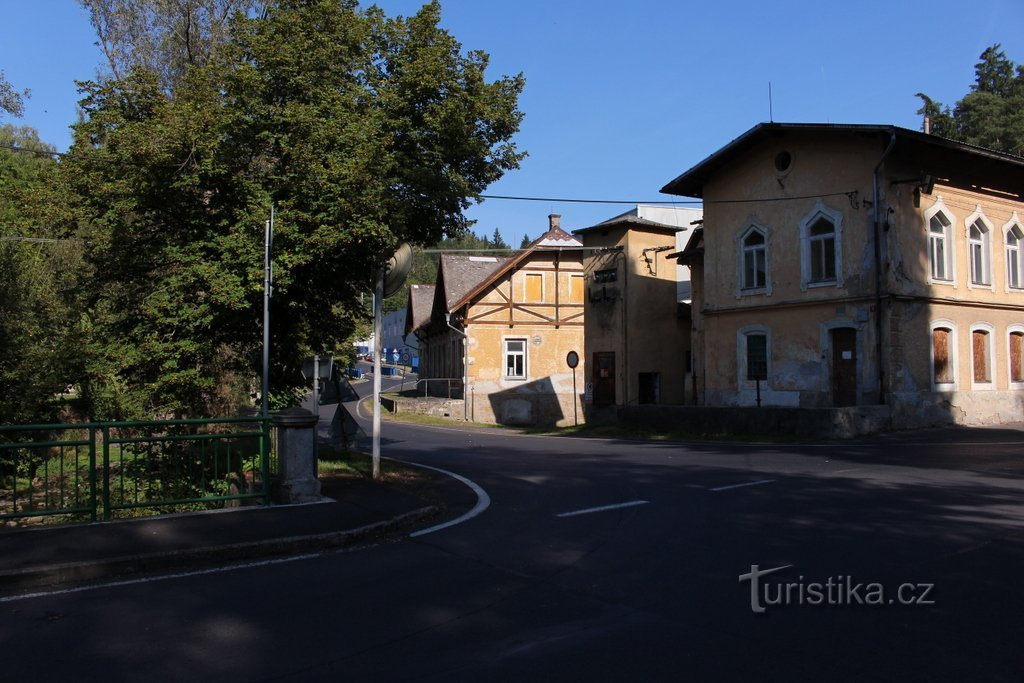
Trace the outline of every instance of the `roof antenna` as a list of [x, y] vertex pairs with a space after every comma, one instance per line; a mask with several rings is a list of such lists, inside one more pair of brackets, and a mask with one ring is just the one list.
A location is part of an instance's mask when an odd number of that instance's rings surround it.
[[769, 122], [774, 123], [773, 116], [772, 87], [770, 80], [768, 84], [769, 106]]

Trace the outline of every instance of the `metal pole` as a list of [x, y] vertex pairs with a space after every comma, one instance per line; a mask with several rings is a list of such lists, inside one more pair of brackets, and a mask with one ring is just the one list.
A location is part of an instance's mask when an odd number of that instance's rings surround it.
[[264, 267], [265, 272], [264, 283], [263, 328], [262, 380], [261, 385], [261, 412], [264, 419], [269, 418], [269, 363], [270, 341], [270, 301], [272, 294], [272, 276], [271, 247], [273, 235], [274, 208], [271, 204], [271, 216], [265, 225], [265, 234]]
[[378, 276], [373, 304], [374, 311], [373, 334], [374, 338], [373, 365], [374, 378], [373, 383], [373, 419], [372, 452], [372, 475], [374, 479], [380, 479], [380, 447], [381, 409], [380, 404], [381, 382], [381, 357], [382, 307], [384, 296], [384, 269], [382, 268]]
[[576, 368], [573, 366], [573, 396], [574, 418], [574, 425], [578, 427], [578, 409], [577, 405], [578, 401]]
[[318, 355], [314, 355], [313, 370], [313, 376], [314, 380], [313, 385], [313, 400], [312, 411], [313, 415], [319, 418], [319, 401], [320, 397], [319, 378], [319, 374], [320, 360]]

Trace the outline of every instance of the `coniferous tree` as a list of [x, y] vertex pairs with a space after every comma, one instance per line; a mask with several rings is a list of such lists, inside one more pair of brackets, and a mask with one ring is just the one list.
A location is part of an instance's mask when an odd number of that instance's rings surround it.
[[923, 93], [917, 93], [924, 103], [917, 113], [926, 116], [933, 134], [979, 146], [1018, 155], [1024, 155], [1024, 65], [1018, 66], [1005, 55], [997, 43], [986, 49], [975, 66], [975, 82], [968, 93], [951, 108], [933, 100]]

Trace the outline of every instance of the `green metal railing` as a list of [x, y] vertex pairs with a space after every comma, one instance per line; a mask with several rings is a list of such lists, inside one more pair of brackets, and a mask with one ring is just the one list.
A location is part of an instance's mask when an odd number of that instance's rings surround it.
[[60, 521], [92, 521], [179, 509], [205, 509], [223, 505], [228, 501], [259, 499], [269, 503], [270, 457], [270, 420], [259, 417], [38, 425], [0, 426], [0, 519], [61, 516]]

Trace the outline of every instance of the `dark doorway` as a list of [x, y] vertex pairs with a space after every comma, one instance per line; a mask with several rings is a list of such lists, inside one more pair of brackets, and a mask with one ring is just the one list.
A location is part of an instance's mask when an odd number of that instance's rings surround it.
[[593, 404], [597, 407], [610, 406], [615, 404], [615, 354], [611, 352], [594, 352], [593, 357]]
[[832, 351], [832, 381], [833, 401], [835, 406], [852, 406], [857, 404], [857, 365], [856, 330], [851, 328], [838, 328], [831, 331]]
[[638, 403], [643, 404], [656, 404], [660, 403], [660, 373], [652, 372], [647, 373], [639, 373], [639, 390]]

